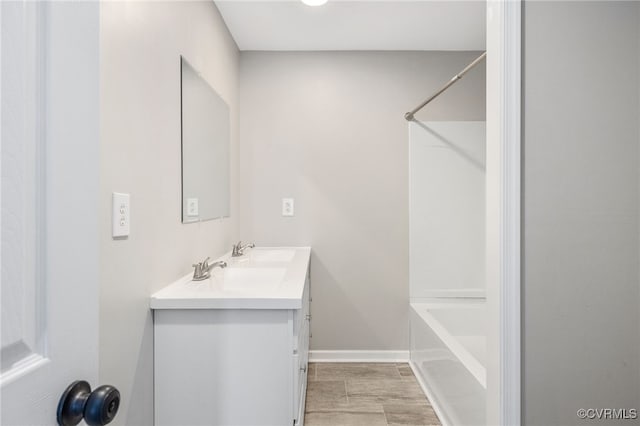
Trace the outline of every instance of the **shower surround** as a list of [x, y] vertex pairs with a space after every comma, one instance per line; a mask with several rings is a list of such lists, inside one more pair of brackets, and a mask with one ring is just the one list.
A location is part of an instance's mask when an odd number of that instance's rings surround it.
[[414, 122], [410, 123], [409, 161], [410, 165], [410, 346], [411, 366], [444, 425], [479, 425], [485, 423], [486, 387], [485, 227], [485, 122]]

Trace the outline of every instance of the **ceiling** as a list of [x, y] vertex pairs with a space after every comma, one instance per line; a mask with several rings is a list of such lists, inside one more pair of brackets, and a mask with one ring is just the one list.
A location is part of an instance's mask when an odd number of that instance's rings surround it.
[[485, 50], [485, 1], [377, 0], [330, 0], [322, 7], [309, 7], [296, 0], [214, 0], [240, 50], [275, 50], [279, 51], [308, 50]]

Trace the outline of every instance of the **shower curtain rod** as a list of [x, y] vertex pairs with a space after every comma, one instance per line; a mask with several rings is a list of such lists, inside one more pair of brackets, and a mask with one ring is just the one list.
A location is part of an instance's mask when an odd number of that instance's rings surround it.
[[468, 65], [459, 73], [457, 74], [439, 90], [431, 96], [420, 105], [413, 110], [406, 113], [404, 117], [408, 121], [412, 121], [414, 118], [414, 114], [420, 110], [437, 97], [445, 91], [452, 85], [462, 78], [466, 73], [474, 67], [486, 57], [486, 51], [481, 54], [481, 55]]

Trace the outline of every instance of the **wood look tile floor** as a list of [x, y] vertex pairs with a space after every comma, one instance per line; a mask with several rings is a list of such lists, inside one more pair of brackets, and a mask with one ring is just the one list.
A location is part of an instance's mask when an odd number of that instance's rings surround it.
[[408, 364], [376, 363], [310, 363], [309, 367], [304, 426], [440, 426], [440, 422], [420, 387]]

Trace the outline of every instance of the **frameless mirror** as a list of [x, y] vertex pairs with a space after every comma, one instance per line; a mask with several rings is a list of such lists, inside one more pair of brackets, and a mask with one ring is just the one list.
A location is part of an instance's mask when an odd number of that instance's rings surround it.
[[230, 117], [228, 105], [204, 79], [185, 59], [181, 56], [181, 126], [182, 160], [182, 223], [189, 223], [229, 216], [230, 185], [229, 181], [230, 157]]

